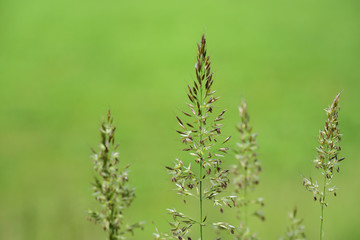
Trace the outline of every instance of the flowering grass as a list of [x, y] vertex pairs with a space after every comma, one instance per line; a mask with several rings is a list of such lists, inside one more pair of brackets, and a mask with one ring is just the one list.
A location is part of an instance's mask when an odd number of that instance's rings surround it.
[[319, 182], [311, 178], [303, 178], [303, 184], [307, 190], [311, 192], [315, 201], [319, 201], [321, 210], [320, 217], [320, 240], [322, 240], [324, 235], [323, 227], [324, 219], [324, 208], [328, 206], [326, 200], [329, 194], [337, 196], [337, 187], [333, 183], [334, 172], [339, 174], [341, 162], [346, 158], [339, 158], [338, 155], [341, 149], [340, 145], [341, 137], [338, 119], [338, 113], [340, 109], [339, 102], [340, 92], [334, 99], [330, 107], [328, 107], [325, 111], [327, 115], [327, 120], [324, 129], [320, 130], [318, 139], [319, 145], [317, 149], [318, 157], [314, 160], [315, 168], [322, 172], [323, 179]]
[[107, 232], [109, 240], [127, 239], [125, 234], [129, 233], [134, 234], [134, 230], [137, 228], [143, 228], [144, 222], [140, 222], [133, 224], [126, 223], [124, 212], [131, 204], [135, 197], [135, 189], [129, 186], [128, 181], [129, 181], [128, 172], [129, 165], [127, 165], [122, 169], [119, 168], [119, 153], [117, 150], [119, 144], [115, 144], [115, 134], [116, 128], [113, 124], [113, 120], [109, 111], [106, 119], [102, 122], [100, 130], [101, 140], [98, 151], [93, 150], [93, 155], [92, 155], [95, 173], [93, 185], [94, 196], [100, 205], [100, 211], [89, 211], [89, 218], [96, 223], [101, 223], [104, 230]]
[[[158, 230], [154, 233], [155, 239], [162, 240], [183, 240], [208, 239], [210, 235], [215, 239], [260, 240], [255, 231], [250, 230], [248, 218], [253, 215], [264, 221], [265, 217], [263, 212], [264, 202], [262, 197], [253, 198], [249, 193], [253, 191], [259, 183], [262, 167], [257, 155], [258, 146], [257, 141], [257, 135], [250, 124], [250, 120], [245, 99], [239, 107], [240, 121], [237, 127], [239, 139], [235, 145], [234, 151], [237, 164], [231, 167], [227, 162], [230, 149], [227, 145], [231, 137], [222, 137], [223, 119], [227, 110], [219, 110], [216, 105], [219, 98], [213, 88], [214, 78], [210, 58], [207, 53], [205, 36], [202, 36], [198, 49], [195, 67], [195, 79], [187, 88], [188, 109], [176, 117], [179, 128], [177, 132], [180, 140], [184, 147], [182, 151], [186, 153], [186, 157], [177, 158], [171, 166], [165, 166], [178, 193], [187, 208], [189, 204], [197, 203], [197, 211], [187, 215], [174, 208], [168, 208], [168, 213], [172, 219], [169, 223], [171, 229], [165, 233]], [[144, 221], [129, 225], [126, 221], [125, 210], [129, 208], [135, 197], [135, 189], [128, 185], [128, 164], [123, 168], [119, 168], [119, 153], [117, 149], [119, 145], [115, 143], [115, 134], [116, 128], [113, 124], [113, 120], [109, 111], [100, 128], [101, 140], [98, 151], [93, 150], [93, 155], [95, 175], [93, 185], [95, 199], [100, 203], [100, 211], [89, 211], [89, 217], [97, 223], [101, 223], [108, 236], [108, 240], [123, 239], [128, 239], [128, 233], [134, 234], [134, 229], [143, 228]], [[325, 124], [325, 128], [319, 134], [318, 158], [314, 159], [315, 167], [320, 170], [323, 176], [323, 182], [322, 186], [311, 178], [304, 178], [303, 184], [313, 195], [314, 200], [319, 200], [321, 212], [320, 225], [320, 240], [323, 238], [324, 209], [327, 205], [326, 198], [329, 192], [336, 196], [336, 186], [331, 185], [334, 173], [340, 171], [339, 165], [345, 158], [338, 158], [341, 136], [338, 125], [339, 97], [338, 93], [330, 107], [325, 110], [328, 118]], [[306, 239], [303, 220], [297, 218], [297, 208], [290, 213], [289, 218], [290, 222], [284, 240], [301, 239]], [[204, 201], [210, 202], [212, 207], [218, 210], [221, 221], [214, 221], [212, 216], [208, 218], [209, 209], [204, 207]], [[230, 223], [222, 214], [225, 208], [237, 215], [239, 220], [236, 224]], [[229, 194], [230, 190], [234, 190], [234, 194]], [[193, 230], [196, 225], [199, 232]]]

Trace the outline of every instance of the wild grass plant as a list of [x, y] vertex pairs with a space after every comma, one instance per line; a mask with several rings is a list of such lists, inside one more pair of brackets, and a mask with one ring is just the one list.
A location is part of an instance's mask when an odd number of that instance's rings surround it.
[[106, 119], [102, 122], [100, 130], [101, 140], [98, 151], [92, 150], [93, 152], [92, 158], [93, 158], [95, 174], [93, 184], [94, 197], [100, 204], [100, 211], [89, 211], [89, 218], [96, 223], [101, 223], [104, 230], [107, 232], [109, 240], [127, 239], [125, 234], [129, 233], [134, 234], [134, 230], [138, 228], [143, 228], [144, 222], [140, 222], [132, 224], [127, 224], [124, 215], [124, 211], [129, 207], [135, 198], [135, 189], [129, 186], [128, 169], [130, 165], [126, 165], [122, 170], [119, 166], [119, 153], [117, 150], [119, 144], [115, 144], [115, 134], [116, 128], [113, 124], [113, 119], [109, 110]]
[[[249, 227], [249, 217], [255, 216], [264, 222], [265, 218], [263, 211], [264, 203], [263, 197], [254, 197], [253, 192], [259, 183], [262, 167], [257, 155], [258, 146], [257, 141], [257, 135], [251, 126], [246, 101], [242, 100], [239, 109], [240, 121], [237, 126], [239, 140], [235, 145], [234, 151], [236, 162], [235, 166], [224, 167], [224, 158], [229, 150], [227, 144], [231, 137], [222, 137], [222, 123], [226, 110], [217, 109], [216, 104], [219, 98], [215, 96], [216, 92], [213, 88], [214, 79], [210, 59], [207, 53], [205, 36], [202, 36], [198, 49], [195, 67], [195, 80], [187, 87], [188, 109], [175, 118], [180, 128], [177, 132], [183, 145], [183, 155], [175, 160], [173, 165], [166, 167], [176, 188], [177, 193], [181, 196], [186, 208], [195, 203], [191, 208], [198, 210], [188, 215], [174, 208], [167, 209], [172, 219], [169, 223], [171, 228], [169, 232], [163, 233], [156, 228], [155, 239], [162, 240], [197, 240], [212, 239], [259, 240], [258, 234]], [[93, 183], [94, 197], [100, 204], [100, 211], [89, 211], [89, 218], [97, 223], [101, 223], [103, 228], [107, 233], [109, 240], [122, 239], [128, 239], [129, 233], [134, 235], [134, 229], [143, 228], [144, 222], [128, 224], [124, 215], [124, 211], [129, 208], [135, 197], [135, 189], [128, 184], [128, 171], [129, 165], [124, 164], [120, 168], [118, 148], [119, 144], [115, 144], [115, 133], [116, 129], [109, 111], [100, 128], [101, 140], [98, 151], [93, 150], [93, 157], [95, 174]], [[323, 239], [324, 208], [328, 205], [325, 200], [330, 192], [336, 197], [337, 187], [332, 185], [334, 171], [339, 172], [339, 165], [344, 158], [338, 158], [341, 136], [338, 125], [339, 97], [338, 93], [330, 107], [326, 109], [327, 117], [324, 130], [320, 131], [318, 140], [320, 145], [317, 149], [318, 157], [314, 161], [316, 168], [320, 170], [323, 176], [322, 185], [310, 178], [304, 178], [303, 184], [313, 195], [314, 200], [319, 201], [321, 210], [320, 227], [320, 240]], [[289, 223], [285, 236], [279, 240], [306, 240], [303, 220], [297, 218], [296, 207], [289, 215]], [[221, 221], [212, 221], [214, 217], [208, 215], [211, 211], [207, 206], [211, 206], [221, 213], [227, 208], [237, 215], [238, 224], [231, 224], [219, 213]], [[204, 201], [211, 202], [204, 207]], [[230, 190], [235, 193], [229, 195]]]
[[284, 237], [280, 237], [279, 240], [306, 240], [305, 230], [305, 226], [301, 224], [303, 223], [303, 219], [301, 219], [297, 218], [297, 208], [295, 207], [293, 211], [289, 213], [289, 225], [287, 226], [287, 230], [285, 235]]
[[326, 200], [328, 195], [331, 194], [335, 196], [337, 195], [337, 189], [336, 185], [333, 185], [333, 177], [335, 172], [339, 173], [341, 162], [346, 158], [338, 158], [338, 155], [341, 149], [340, 145], [341, 137], [338, 119], [338, 113], [340, 109], [339, 102], [340, 92], [334, 99], [330, 107], [328, 107], [325, 111], [327, 115], [327, 120], [324, 129], [319, 132], [318, 140], [319, 146], [317, 149], [318, 157], [314, 160], [315, 168], [321, 171], [322, 177], [324, 178], [318, 181], [311, 178], [303, 178], [303, 184], [307, 190], [311, 192], [315, 201], [319, 201], [321, 210], [320, 215], [320, 240], [322, 240], [324, 235], [323, 225], [324, 221], [324, 208], [328, 206]]
[[[210, 222], [207, 217], [207, 209], [203, 208], [203, 201], [211, 201], [222, 213], [224, 205], [232, 207], [235, 203], [231, 196], [223, 196], [222, 194], [228, 186], [230, 182], [229, 175], [230, 171], [226, 169], [222, 169], [222, 159], [229, 149], [225, 144], [231, 137], [221, 137], [222, 122], [226, 110], [220, 111], [216, 109], [215, 104], [219, 97], [215, 97], [215, 90], [212, 89], [214, 81], [210, 58], [207, 53], [205, 36], [202, 36], [201, 42], [198, 45], [198, 52], [195, 67], [196, 80], [194, 80], [191, 87], [188, 84], [188, 111], [182, 113], [182, 117], [176, 117], [179, 125], [181, 129], [177, 131], [183, 144], [185, 145], [184, 151], [188, 153], [189, 158], [183, 159], [176, 159], [174, 165], [167, 168], [172, 177], [172, 181], [175, 185], [178, 194], [183, 197], [185, 205], [189, 196], [198, 200], [198, 213], [191, 216], [188, 216], [174, 209], [168, 209], [169, 213], [173, 219], [171, 223], [171, 234], [163, 234], [155, 233], [156, 239], [204, 239], [204, 227], [207, 232], [211, 230], [210, 226], [227, 229], [229, 232], [233, 233], [234, 226], [224, 222]], [[192, 231], [193, 225], [199, 225], [199, 230], [198, 234]]]
[[[239, 209], [237, 218], [240, 219], [239, 230], [236, 234], [237, 239], [258, 239], [254, 233], [251, 233], [248, 223], [248, 219], [249, 215], [258, 217], [263, 221], [266, 219], [262, 210], [264, 203], [263, 198], [259, 197], [254, 199], [249, 198], [249, 193], [252, 192], [259, 183], [259, 175], [262, 170], [260, 161], [258, 159], [257, 152], [258, 146], [256, 138], [258, 133], [254, 133], [252, 127], [249, 122], [250, 118], [248, 113], [246, 101], [243, 99], [238, 109], [239, 110], [240, 120], [237, 127], [240, 137], [240, 141], [236, 143], [236, 146], [234, 150], [237, 164], [233, 166], [233, 184], [235, 188], [235, 195], [238, 196], [236, 205]], [[249, 209], [253, 204], [256, 210], [249, 213]]]

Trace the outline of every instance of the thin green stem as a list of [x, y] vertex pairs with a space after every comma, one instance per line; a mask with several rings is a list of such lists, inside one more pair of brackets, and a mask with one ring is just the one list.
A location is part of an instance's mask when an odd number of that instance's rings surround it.
[[244, 207], [244, 222], [246, 228], [247, 226], [248, 208], [247, 210], [248, 206], [247, 199], [247, 165], [245, 168], [245, 177], [244, 192], [244, 204], [245, 202]]
[[[200, 180], [200, 238], [201, 240], [203, 239], [202, 234], [202, 218], [203, 220], [202, 215], [202, 180]], [[202, 173], [202, 168], [200, 165], [200, 177]]]
[[[202, 162], [203, 160], [201, 156], [200, 161], [199, 167], [200, 191], [200, 197], [199, 201], [200, 209], [200, 240], [204, 239], [203, 238], [203, 217], [202, 200], [203, 195], [202, 186]], [[201, 112], [200, 127], [200, 134], [199, 141], [200, 145], [201, 147], [202, 138], [203, 131], [202, 120], [202, 111], [199, 112]], [[200, 103], [202, 104], [199, 104], [200, 108], [203, 106], [203, 88], [200, 84]], [[203, 155], [203, 151], [201, 151], [201, 155]]]
[[324, 183], [323, 192], [323, 196], [320, 203], [321, 203], [321, 215], [320, 220], [321, 218], [320, 227], [320, 240], [324, 239], [323, 238], [323, 230], [324, 214], [325, 197], [326, 195], [326, 174], [324, 174]]

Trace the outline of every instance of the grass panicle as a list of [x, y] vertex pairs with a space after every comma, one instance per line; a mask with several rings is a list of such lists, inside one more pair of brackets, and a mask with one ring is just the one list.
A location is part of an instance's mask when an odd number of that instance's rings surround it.
[[115, 134], [116, 128], [113, 124], [113, 120], [109, 111], [106, 119], [102, 122], [100, 130], [101, 136], [100, 146], [98, 151], [92, 150], [93, 152], [92, 158], [93, 158], [95, 174], [93, 185], [94, 195], [95, 199], [101, 204], [101, 211], [89, 211], [90, 220], [94, 220], [97, 223], [101, 223], [104, 229], [108, 234], [108, 239], [111, 240], [126, 239], [126, 233], [134, 234], [134, 229], [143, 227], [144, 222], [140, 222], [130, 225], [125, 223], [123, 211], [131, 205], [135, 197], [135, 190], [128, 185], [128, 165], [121, 169], [119, 167], [119, 153], [117, 150], [118, 144], [115, 145]]
[[280, 237], [279, 240], [306, 240], [305, 230], [305, 226], [303, 224], [302, 226], [303, 220], [304, 219], [301, 219], [297, 218], [297, 208], [295, 207], [293, 211], [289, 213], [289, 224], [286, 232], [285, 237]]
[[[235, 157], [237, 161], [237, 164], [233, 166], [232, 173], [233, 171], [233, 184], [235, 187], [235, 195], [238, 196], [236, 205], [239, 209], [238, 219], [241, 219], [239, 232], [238, 230], [236, 234], [238, 239], [257, 239], [256, 234], [252, 234], [248, 225], [248, 219], [249, 215], [257, 216], [263, 221], [266, 219], [262, 210], [264, 203], [263, 198], [250, 199], [249, 193], [252, 192], [259, 183], [259, 175], [262, 170], [260, 161], [258, 160], [257, 153], [258, 146], [256, 138], [258, 133], [254, 133], [252, 127], [249, 123], [250, 119], [244, 98], [238, 108], [240, 117], [240, 121], [238, 124], [237, 129], [240, 135], [240, 141], [236, 143], [235, 152]], [[256, 210], [255, 210], [249, 214], [249, 209], [250, 205], [254, 205]]]
[[[198, 235], [199, 239], [204, 240], [203, 228], [210, 226], [224, 228], [233, 233], [233, 226], [223, 222], [210, 224], [203, 206], [203, 201], [212, 201], [214, 205], [222, 212], [224, 206], [232, 207], [234, 203], [233, 196], [223, 196], [222, 192], [227, 188], [230, 181], [228, 176], [231, 171], [222, 169], [222, 159], [229, 149], [226, 145], [230, 138], [221, 136], [222, 121], [227, 110], [219, 111], [215, 110], [215, 104], [220, 97], [215, 97], [215, 91], [212, 89], [214, 81], [210, 58], [207, 54], [205, 36], [202, 36], [201, 42], [198, 46], [198, 52], [195, 67], [196, 80], [192, 81], [192, 86], [187, 85], [188, 110], [176, 117], [180, 130], [177, 131], [183, 144], [185, 145], [184, 152], [188, 153], [189, 159], [182, 160], [177, 158], [173, 166], [167, 168], [172, 177], [172, 181], [176, 186], [176, 190], [183, 198], [186, 204], [186, 197], [193, 197], [197, 199], [199, 203], [197, 216], [188, 216], [174, 209], [168, 209], [169, 213], [173, 219], [171, 223], [171, 234], [167, 234], [168, 239], [198, 239], [190, 236]], [[190, 231], [193, 225], [199, 225], [199, 234]], [[166, 236], [157, 234], [157, 239], [166, 239]]]
[[324, 129], [320, 131], [318, 139], [319, 145], [317, 149], [318, 157], [314, 161], [316, 169], [320, 170], [324, 178], [319, 182], [310, 178], [303, 178], [303, 184], [307, 190], [311, 192], [315, 201], [319, 201], [321, 207], [320, 226], [320, 240], [322, 240], [324, 233], [323, 229], [324, 215], [324, 209], [327, 205], [326, 198], [329, 193], [333, 194], [335, 197], [337, 194], [337, 188], [332, 182], [335, 171], [339, 173], [341, 162], [346, 158], [339, 158], [338, 155], [341, 149], [340, 145], [341, 137], [338, 120], [338, 113], [340, 109], [339, 102], [340, 92], [332, 102], [331, 106], [326, 109], [327, 118]]

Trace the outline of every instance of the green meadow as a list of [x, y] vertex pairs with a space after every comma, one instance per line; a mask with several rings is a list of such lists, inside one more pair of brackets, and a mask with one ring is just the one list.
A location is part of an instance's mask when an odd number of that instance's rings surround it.
[[[177, 193], [165, 166], [172, 165], [175, 158], [186, 158], [177, 130], [178, 124], [175, 116], [186, 109], [186, 85], [195, 79], [196, 44], [204, 32], [214, 72], [214, 88], [220, 97], [216, 110], [227, 109], [223, 136], [232, 135], [229, 146], [233, 146], [238, 139], [235, 126], [239, 120], [237, 108], [244, 96], [247, 102], [252, 125], [258, 134], [259, 154], [263, 169], [259, 186], [252, 195], [264, 197], [266, 222], [260, 222], [257, 218], [250, 219], [249, 225], [264, 240], [278, 239], [286, 230], [288, 212], [297, 206], [299, 217], [304, 219], [308, 239], [319, 239], [320, 205], [302, 185], [302, 176], [319, 176], [312, 161], [316, 157], [317, 137], [326, 119], [325, 108], [329, 106], [336, 94], [341, 91], [339, 121], [343, 136], [341, 157], [346, 157], [339, 174], [335, 174], [334, 182], [339, 189], [336, 197], [329, 198], [329, 205], [325, 211], [324, 231], [326, 240], [360, 240], [359, 218], [360, 214], [360, 150], [360, 2], [356, 0], [308, 0], [296, 1], [278, 0], [168, 1], [76, 0], [49, 1], [41, 0], [27, 1], [1, 0], [0, 5], [0, 239], [14, 240], [107, 239], [100, 225], [95, 225], [87, 220], [87, 209], [96, 209], [97, 204], [92, 195], [93, 168], [90, 147], [97, 147], [100, 139], [98, 131], [102, 118], [110, 107], [117, 126], [116, 140], [120, 143], [120, 164], [130, 164], [130, 184], [136, 187], [136, 199], [126, 215], [130, 222], [146, 221], [145, 229], [129, 239], [143, 240], [152, 239], [155, 227], [164, 232], [169, 231], [167, 208], [175, 207], [190, 213], [197, 210], [184, 205]], [[236, 163], [230, 153], [224, 160], [224, 166]], [[231, 219], [230, 210], [226, 209], [222, 217]], [[204, 236], [213, 239], [209, 227]], [[219, 214], [211, 210], [207, 212], [210, 217]]]

